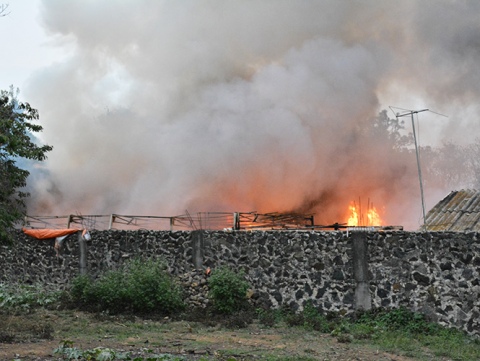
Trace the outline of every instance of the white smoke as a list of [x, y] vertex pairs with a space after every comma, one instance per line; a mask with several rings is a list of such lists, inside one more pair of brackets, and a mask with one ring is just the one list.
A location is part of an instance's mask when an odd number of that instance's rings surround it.
[[[435, 1], [249, 1], [186, 0], [178, 1], [47, 1], [43, 2], [43, 23], [60, 45], [73, 49], [69, 59], [37, 73], [26, 92], [30, 103], [39, 109], [45, 142], [54, 146], [46, 165], [49, 177], [37, 181], [29, 207], [30, 214], [104, 213], [174, 215], [188, 209], [196, 211], [316, 211], [318, 222], [343, 222], [349, 201], [369, 197], [389, 224], [400, 224], [417, 229], [421, 213], [415, 158], [394, 158], [381, 139], [362, 138], [362, 131], [380, 110], [390, 105], [411, 108], [421, 104], [451, 117], [422, 125], [422, 137], [428, 141], [438, 143], [447, 135], [455, 141], [476, 135], [479, 110], [475, 102], [480, 90], [478, 59], [480, 44], [479, 4], [475, 2]], [[438, 188], [426, 192], [430, 205], [438, 200]]]

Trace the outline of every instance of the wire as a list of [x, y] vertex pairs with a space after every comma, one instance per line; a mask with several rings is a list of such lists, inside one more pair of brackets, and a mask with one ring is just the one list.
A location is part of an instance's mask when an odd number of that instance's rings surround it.
[[393, 109], [398, 109], [404, 111], [413, 111], [410, 109], [406, 109], [398, 107], [389, 106], [389, 107], [393, 112]]
[[[416, 115], [417, 131], [417, 144], [420, 148], [420, 127], [418, 112]], [[420, 157], [420, 152], [419, 155]]]
[[429, 110], [431, 112], [438, 115], [448, 118], [448, 116], [443, 114], [439, 113]]

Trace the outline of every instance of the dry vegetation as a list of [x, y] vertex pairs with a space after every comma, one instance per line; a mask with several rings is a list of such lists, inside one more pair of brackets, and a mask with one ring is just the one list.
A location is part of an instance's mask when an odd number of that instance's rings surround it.
[[369, 360], [373, 361], [412, 360], [407, 357], [384, 352], [373, 346], [354, 342], [342, 343], [336, 337], [316, 331], [282, 325], [267, 328], [254, 321], [248, 328], [229, 329], [218, 323], [211, 321], [210, 326], [197, 322], [145, 319], [132, 316], [105, 316], [70, 310], [58, 311], [39, 309], [33, 313], [21, 315], [0, 315], [1, 327], [0, 360], [60, 360], [62, 355], [54, 355], [53, 351], [65, 340], [72, 341], [74, 347], [83, 350], [91, 350], [97, 347], [103, 347], [122, 352], [131, 352], [132, 355], [146, 357], [153, 354], [168, 354], [185, 357], [187, 359], [222, 360], [251, 360], [255, 359], [286, 360]]

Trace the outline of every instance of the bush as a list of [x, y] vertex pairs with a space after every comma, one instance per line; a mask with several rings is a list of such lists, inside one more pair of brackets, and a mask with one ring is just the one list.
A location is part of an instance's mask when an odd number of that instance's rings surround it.
[[331, 327], [325, 316], [316, 308], [315, 308], [311, 302], [308, 302], [304, 307], [302, 314], [304, 319], [304, 326], [308, 329], [312, 329], [320, 332], [327, 333], [331, 331]]
[[253, 321], [255, 317], [255, 313], [251, 310], [240, 310], [242, 311], [235, 312], [231, 314], [226, 315], [222, 315], [222, 319], [220, 324], [227, 328], [234, 329], [239, 329], [248, 327]]
[[283, 310], [285, 322], [291, 327], [302, 327], [308, 330], [313, 330], [318, 331], [324, 333], [328, 333], [333, 329], [333, 325], [327, 319], [317, 308], [315, 308], [311, 302], [307, 302], [304, 307], [303, 311], [299, 312], [294, 312], [293, 310], [285, 309]]
[[127, 298], [131, 299], [134, 310], [147, 312], [155, 310], [159, 308], [165, 313], [169, 314], [184, 308], [180, 287], [176, 284], [171, 276], [167, 273], [165, 265], [161, 262], [151, 260], [147, 261], [137, 259], [129, 264], [126, 290]]
[[271, 327], [272, 327], [283, 319], [283, 316], [280, 310], [262, 309], [257, 309], [257, 317], [260, 324], [264, 326]]
[[227, 268], [223, 267], [213, 271], [209, 281], [209, 297], [211, 300], [215, 309], [222, 314], [232, 314], [237, 311], [247, 308], [248, 305], [246, 293], [250, 286], [244, 277], [244, 273], [237, 273]]
[[156, 312], [163, 314], [170, 314], [176, 311], [183, 309], [184, 305], [182, 299], [180, 287], [175, 283], [173, 279], [167, 272], [162, 262], [155, 260], [146, 260], [136, 259], [127, 263], [118, 270], [108, 272], [95, 281], [86, 276], [80, 276], [74, 279], [70, 292], [75, 305], [83, 309], [99, 311], [106, 311], [113, 314], [129, 311], [141, 313]]
[[70, 298], [76, 302], [82, 305], [87, 305], [90, 300], [90, 295], [89, 293], [92, 287], [92, 280], [87, 276], [82, 275], [77, 277], [72, 281], [72, 285], [70, 289]]

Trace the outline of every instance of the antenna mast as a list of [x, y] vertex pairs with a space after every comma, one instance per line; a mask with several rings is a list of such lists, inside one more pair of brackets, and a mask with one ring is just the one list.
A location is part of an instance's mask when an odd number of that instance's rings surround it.
[[423, 219], [423, 225], [422, 229], [426, 227], [426, 219], [425, 204], [424, 197], [423, 182], [421, 170], [419, 152], [416, 134], [414, 119], [414, 115], [425, 111], [429, 111], [429, 109], [421, 109], [423, 110], [409, 111], [402, 114], [396, 113], [397, 118], [406, 116], [410, 115], [411, 117], [413, 132], [415, 148], [416, 152], [416, 156], [418, 172], [420, 188]]

